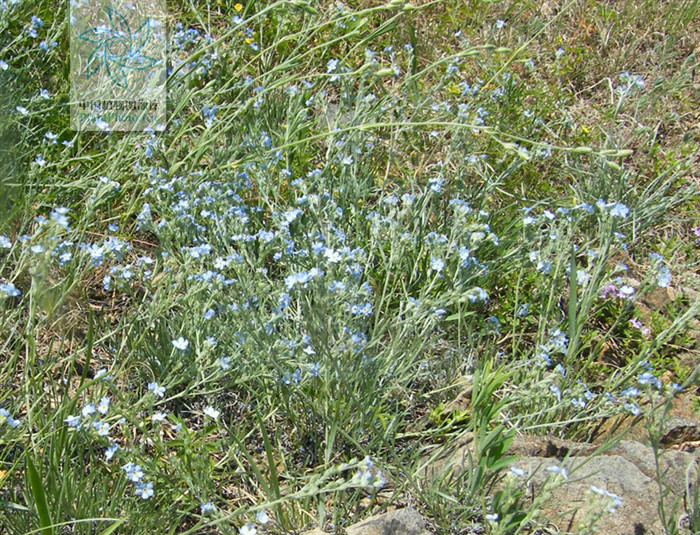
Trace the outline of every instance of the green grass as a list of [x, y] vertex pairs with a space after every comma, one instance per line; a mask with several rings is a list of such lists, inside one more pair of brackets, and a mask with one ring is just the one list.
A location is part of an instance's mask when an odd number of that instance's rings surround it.
[[[9, 67], [0, 73], [0, 233], [0, 339], [0, 446], [0, 530], [12, 534], [71, 533], [236, 533], [249, 522], [261, 533], [292, 533], [319, 525], [331, 533], [391, 506], [416, 503], [439, 535], [461, 533], [477, 522], [489, 533], [531, 533], [544, 521], [511, 477], [511, 492], [489, 493], [507, 472], [508, 446], [516, 432], [588, 441], [602, 420], [640, 410], [650, 425], [674, 393], [671, 382], [693, 384], [695, 373], [679, 364], [682, 353], [697, 352], [698, 278], [698, 153], [695, 21], [699, 2], [460, 2], [445, 0], [418, 4], [353, 1], [347, 4], [292, 2], [179, 2], [169, 5], [174, 44], [192, 27], [200, 37], [171, 51], [166, 133], [73, 132], [69, 125], [65, 3], [0, 4], [0, 57]], [[423, 462], [470, 432], [475, 438], [475, 455], [466, 472], [426, 481], [419, 476]], [[474, 381], [469, 408], [445, 410], [470, 378]], [[644, 371], [672, 374], [659, 390], [638, 383]], [[36, 39], [25, 33], [34, 14], [43, 20]], [[652, 305], [658, 292], [675, 291], [664, 306]], [[669, 527], [683, 510], [661, 511]], [[664, 266], [671, 272], [670, 288], [659, 286]], [[58, 43], [46, 53], [38, 47], [42, 39]], [[209, 124], [203, 107], [218, 107]], [[92, 407], [109, 398], [104, 415]], [[496, 510], [502, 522], [484, 518]]]

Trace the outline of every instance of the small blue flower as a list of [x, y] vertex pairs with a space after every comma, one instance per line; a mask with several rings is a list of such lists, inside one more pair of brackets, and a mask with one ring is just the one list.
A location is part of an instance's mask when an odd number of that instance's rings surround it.
[[97, 430], [97, 434], [100, 436], [107, 436], [109, 435], [110, 425], [106, 422], [98, 420], [94, 420], [93, 427]]
[[147, 387], [149, 391], [153, 392], [156, 396], [161, 398], [164, 397], [165, 389], [164, 387], [160, 386], [159, 386], [157, 382], [151, 382], [153, 383], [148, 383]]
[[108, 412], [110, 404], [110, 398], [108, 397], [103, 397], [100, 401], [96, 408], [97, 408], [97, 410], [100, 414], [104, 415]]
[[445, 262], [443, 259], [436, 257], [431, 257], [430, 262], [431, 269], [439, 273], [443, 270], [445, 266]]
[[11, 416], [8, 410], [0, 408], [0, 425], [4, 422], [8, 424], [10, 427], [14, 428], [18, 427], [20, 422]]
[[17, 289], [13, 283], [9, 282], [10, 283], [6, 283], [0, 284], [0, 291], [4, 292], [6, 294], [11, 297], [16, 297], [20, 295], [21, 294], [20, 290]]
[[626, 218], [629, 213], [629, 208], [625, 205], [621, 203], [614, 203], [610, 209], [610, 215], [613, 217]]
[[80, 426], [80, 418], [76, 416], [70, 415], [65, 419], [63, 420], [68, 426], [73, 427], [79, 428]]
[[136, 495], [141, 497], [144, 501], [145, 500], [153, 496], [154, 493], [153, 488], [153, 483], [149, 482], [145, 483], [137, 482], [135, 485], [135, 491]]
[[658, 286], [665, 288], [669, 286], [671, 281], [671, 273], [667, 266], [662, 266], [659, 270], [657, 277], [657, 282]]
[[206, 514], [206, 513], [215, 511], [215, 507], [212, 502], [208, 502], [206, 503], [201, 505], [201, 514]]
[[107, 461], [111, 460], [118, 449], [118, 445], [116, 444], [110, 444], [110, 446], [106, 449], [105, 453], [105, 457]]

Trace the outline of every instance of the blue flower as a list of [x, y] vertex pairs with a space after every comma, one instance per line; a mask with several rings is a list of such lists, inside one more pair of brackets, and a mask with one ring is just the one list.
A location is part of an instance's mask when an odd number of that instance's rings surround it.
[[215, 511], [215, 507], [212, 502], [208, 502], [204, 504], [202, 504], [200, 509], [202, 514], [206, 514], [207, 512], [211, 512]]
[[63, 420], [68, 426], [73, 427], [79, 428], [80, 426], [80, 418], [76, 416], [70, 415], [65, 419]]
[[629, 213], [629, 208], [625, 205], [621, 203], [614, 203], [610, 209], [610, 215], [613, 217], [626, 218]]
[[11, 416], [8, 410], [0, 408], [0, 424], [4, 422], [14, 428], [18, 427], [20, 422]]
[[665, 288], [670, 285], [671, 277], [671, 273], [667, 266], [662, 266], [659, 270], [657, 277], [657, 282], [658, 286]]
[[110, 401], [109, 397], [103, 397], [97, 406], [97, 410], [100, 414], [104, 415], [108, 412], [110, 403]]
[[100, 436], [107, 436], [109, 435], [110, 425], [106, 422], [98, 420], [93, 421], [93, 427], [97, 430], [97, 434]]
[[439, 273], [443, 270], [445, 266], [445, 262], [443, 259], [436, 257], [431, 257], [430, 262], [431, 269]]
[[151, 382], [153, 383], [148, 383], [147, 387], [149, 391], [153, 392], [156, 396], [161, 398], [164, 397], [165, 389], [164, 387], [160, 386], [159, 386], [157, 382]]
[[143, 478], [144, 474], [140, 465], [136, 465], [131, 462], [127, 463], [120, 468], [126, 473], [128, 479], [133, 482], [136, 483], [140, 482]]
[[550, 385], [549, 390], [554, 393], [558, 401], [561, 401], [561, 391], [559, 387], [555, 385]]
[[520, 317], [524, 317], [528, 315], [529, 313], [529, 309], [530, 305], [526, 303], [521, 305], [520, 305], [517, 311], [516, 310], [516, 315]]
[[136, 495], [141, 497], [144, 501], [145, 500], [153, 496], [154, 493], [153, 488], [153, 483], [151, 482], [142, 483], [138, 481], [135, 485], [135, 491]]
[[110, 444], [110, 446], [106, 449], [105, 453], [105, 457], [107, 461], [111, 460], [118, 449], [118, 445], [116, 444]]
[[661, 389], [662, 385], [660, 380], [656, 376], [650, 372], [644, 372], [638, 376], [638, 380], [639, 384], [644, 385], [648, 384], [653, 386], [657, 388], [657, 389]]
[[13, 283], [9, 282], [10, 283], [6, 283], [0, 284], [0, 291], [4, 292], [6, 294], [11, 297], [16, 297], [20, 295], [21, 293], [14, 285]]

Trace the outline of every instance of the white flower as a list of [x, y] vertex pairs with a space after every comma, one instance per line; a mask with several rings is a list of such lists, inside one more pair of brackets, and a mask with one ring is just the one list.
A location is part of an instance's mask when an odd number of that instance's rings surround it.
[[257, 530], [252, 524], [248, 524], [239, 528], [239, 535], [257, 535]]
[[510, 470], [513, 474], [519, 477], [524, 477], [525, 475], [525, 471], [519, 468], [515, 467], [511, 467]]
[[178, 338], [173, 340], [172, 343], [175, 348], [181, 350], [186, 350], [189, 344], [188, 339], [187, 341], [184, 337], [180, 337]]
[[551, 466], [547, 468], [548, 472], [556, 474], [560, 474], [564, 479], [564, 480], [568, 480], [568, 474], [566, 468], [558, 466]]
[[218, 418], [220, 414], [220, 411], [219, 411], [214, 408], [210, 406], [207, 406], [203, 411], [204, 414], [214, 419]]
[[269, 517], [264, 510], [263, 511], [259, 511], [256, 515], [256, 521], [263, 525], [268, 523], [269, 521]]

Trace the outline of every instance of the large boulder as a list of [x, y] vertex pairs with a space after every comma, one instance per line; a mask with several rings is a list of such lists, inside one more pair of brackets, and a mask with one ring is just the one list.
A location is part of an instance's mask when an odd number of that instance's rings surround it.
[[[508, 453], [519, 456], [512, 464], [522, 476], [509, 475], [512, 484], [520, 484], [529, 486], [527, 494], [530, 500], [544, 498], [540, 508], [542, 518], [552, 522], [562, 531], [580, 532], [597, 511], [606, 511], [595, 523], [599, 533], [607, 535], [662, 535], [666, 533], [657, 510], [662, 497], [669, 512], [675, 502], [681, 505], [676, 514], [681, 514], [682, 502], [686, 489], [686, 475], [692, 483], [695, 477], [696, 461], [693, 455], [672, 449], [660, 450], [659, 463], [662, 485], [660, 489], [656, 476], [657, 468], [653, 448], [637, 441], [622, 441], [609, 450], [596, 453], [596, 446], [551, 438], [525, 437], [515, 439]], [[467, 435], [451, 449], [437, 458], [426, 462], [420, 472], [421, 477], [434, 478], [449, 472], [457, 475], [467, 469], [469, 456], [473, 454], [473, 443], [471, 435]], [[568, 473], [568, 481], [555, 474], [563, 466]], [[495, 488], [502, 488], [506, 481], [501, 481]]]

